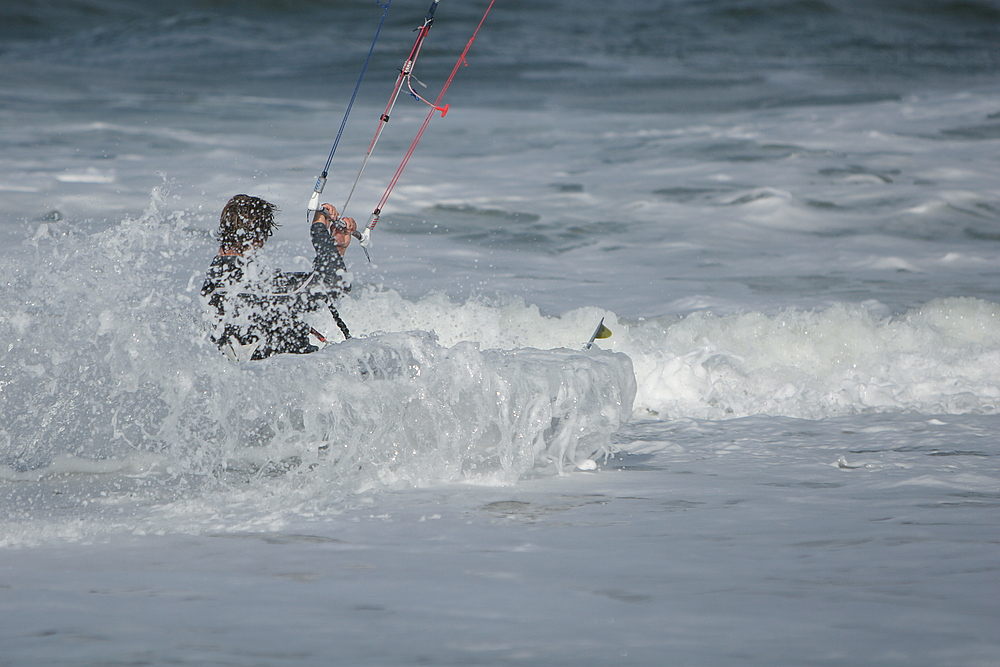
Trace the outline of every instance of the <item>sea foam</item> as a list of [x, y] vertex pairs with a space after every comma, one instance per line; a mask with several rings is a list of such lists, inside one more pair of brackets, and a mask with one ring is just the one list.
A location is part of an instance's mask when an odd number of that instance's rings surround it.
[[[499, 330], [484, 344], [445, 325], [460, 322], [463, 309], [437, 303], [439, 317], [423, 330], [383, 309], [382, 333], [356, 328], [359, 337], [308, 356], [287, 356], [239, 365], [228, 362], [205, 338], [205, 325], [197, 294], [211, 244], [182, 214], [163, 215], [156, 195], [144, 216], [91, 234], [71, 225], [40, 225], [6, 269], [9, 288], [2, 297], [0, 326], [8, 346], [2, 357], [3, 396], [0, 460], [14, 475], [59, 466], [67, 460], [124, 460], [138, 452], [164, 456], [169, 474], [211, 476], [224, 482], [287, 474], [310, 474], [337, 488], [353, 490], [446, 481], [510, 484], [536, 466], [552, 466], [556, 472], [613, 451], [611, 436], [631, 414], [636, 382], [630, 358], [616, 352], [574, 348], [533, 349], [517, 336]], [[495, 328], [519, 318], [503, 316], [508, 310], [478, 306]], [[373, 312], [381, 305], [375, 300], [366, 303]]]

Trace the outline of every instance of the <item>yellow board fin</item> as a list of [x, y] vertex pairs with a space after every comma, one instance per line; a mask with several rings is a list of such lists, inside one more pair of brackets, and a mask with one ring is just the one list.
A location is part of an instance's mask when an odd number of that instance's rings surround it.
[[596, 339], [605, 339], [612, 336], [612, 331], [604, 325], [604, 318], [602, 318], [587, 344], [584, 347], [585, 350], [590, 349]]

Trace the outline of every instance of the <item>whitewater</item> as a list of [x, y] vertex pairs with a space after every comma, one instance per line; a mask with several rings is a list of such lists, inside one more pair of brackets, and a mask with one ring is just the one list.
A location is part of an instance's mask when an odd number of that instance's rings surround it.
[[[449, 113], [433, 120], [372, 233], [371, 261], [353, 244], [345, 255], [354, 290], [337, 305], [355, 338], [342, 342], [331, 319], [317, 313], [312, 325], [332, 338], [320, 352], [233, 364], [208, 341], [199, 290], [213, 256], [220, 208], [237, 192], [263, 197], [278, 205], [280, 226], [260, 258], [265, 267], [308, 271], [312, 259], [305, 208], [382, 10], [369, 1], [225, 3], [88, 0], [78, 3], [12, 2], [0, 8], [0, 619], [0, 665], [216, 664], [221, 665], [1000, 665], [1000, 289], [1000, 8], [989, 2], [726, 1], [497, 3], [447, 96]], [[427, 2], [394, 0], [323, 197], [341, 207]], [[427, 113], [425, 105], [402, 97], [345, 214], [366, 220]], [[487, 3], [442, 1], [415, 74], [434, 92], [446, 77]], [[583, 349], [601, 319], [614, 334]]]

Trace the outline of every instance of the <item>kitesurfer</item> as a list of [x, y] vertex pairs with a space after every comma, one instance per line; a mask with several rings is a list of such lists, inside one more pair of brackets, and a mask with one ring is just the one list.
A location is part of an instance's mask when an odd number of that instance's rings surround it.
[[315, 253], [312, 272], [266, 272], [253, 259], [278, 225], [274, 220], [275, 206], [261, 198], [241, 194], [233, 197], [222, 210], [219, 230], [220, 250], [210, 266], [201, 292], [211, 325], [210, 338], [230, 359], [240, 361], [248, 359], [258, 360], [282, 353], [302, 354], [314, 352], [320, 348], [314, 343], [325, 341], [324, 336], [299, 318], [306, 313], [328, 306], [346, 338], [349, 334], [333, 305], [336, 299], [351, 288], [344, 277], [346, 269], [343, 257], [357, 226], [353, 218], [340, 218], [333, 205], [325, 204], [313, 215], [310, 231]]

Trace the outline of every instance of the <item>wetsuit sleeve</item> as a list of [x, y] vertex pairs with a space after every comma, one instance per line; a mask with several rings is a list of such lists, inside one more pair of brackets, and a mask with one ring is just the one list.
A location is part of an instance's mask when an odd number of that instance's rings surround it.
[[317, 275], [321, 277], [328, 287], [339, 292], [349, 292], [351, 287], [343, 278], [343, 273], [347, 270], [342, 256], [336, 246], [335, 239], [329, 232], [324, 224], [320, 222], [312, 223], [310, 231], [313, 245], [316, 252], [313, 268]]

